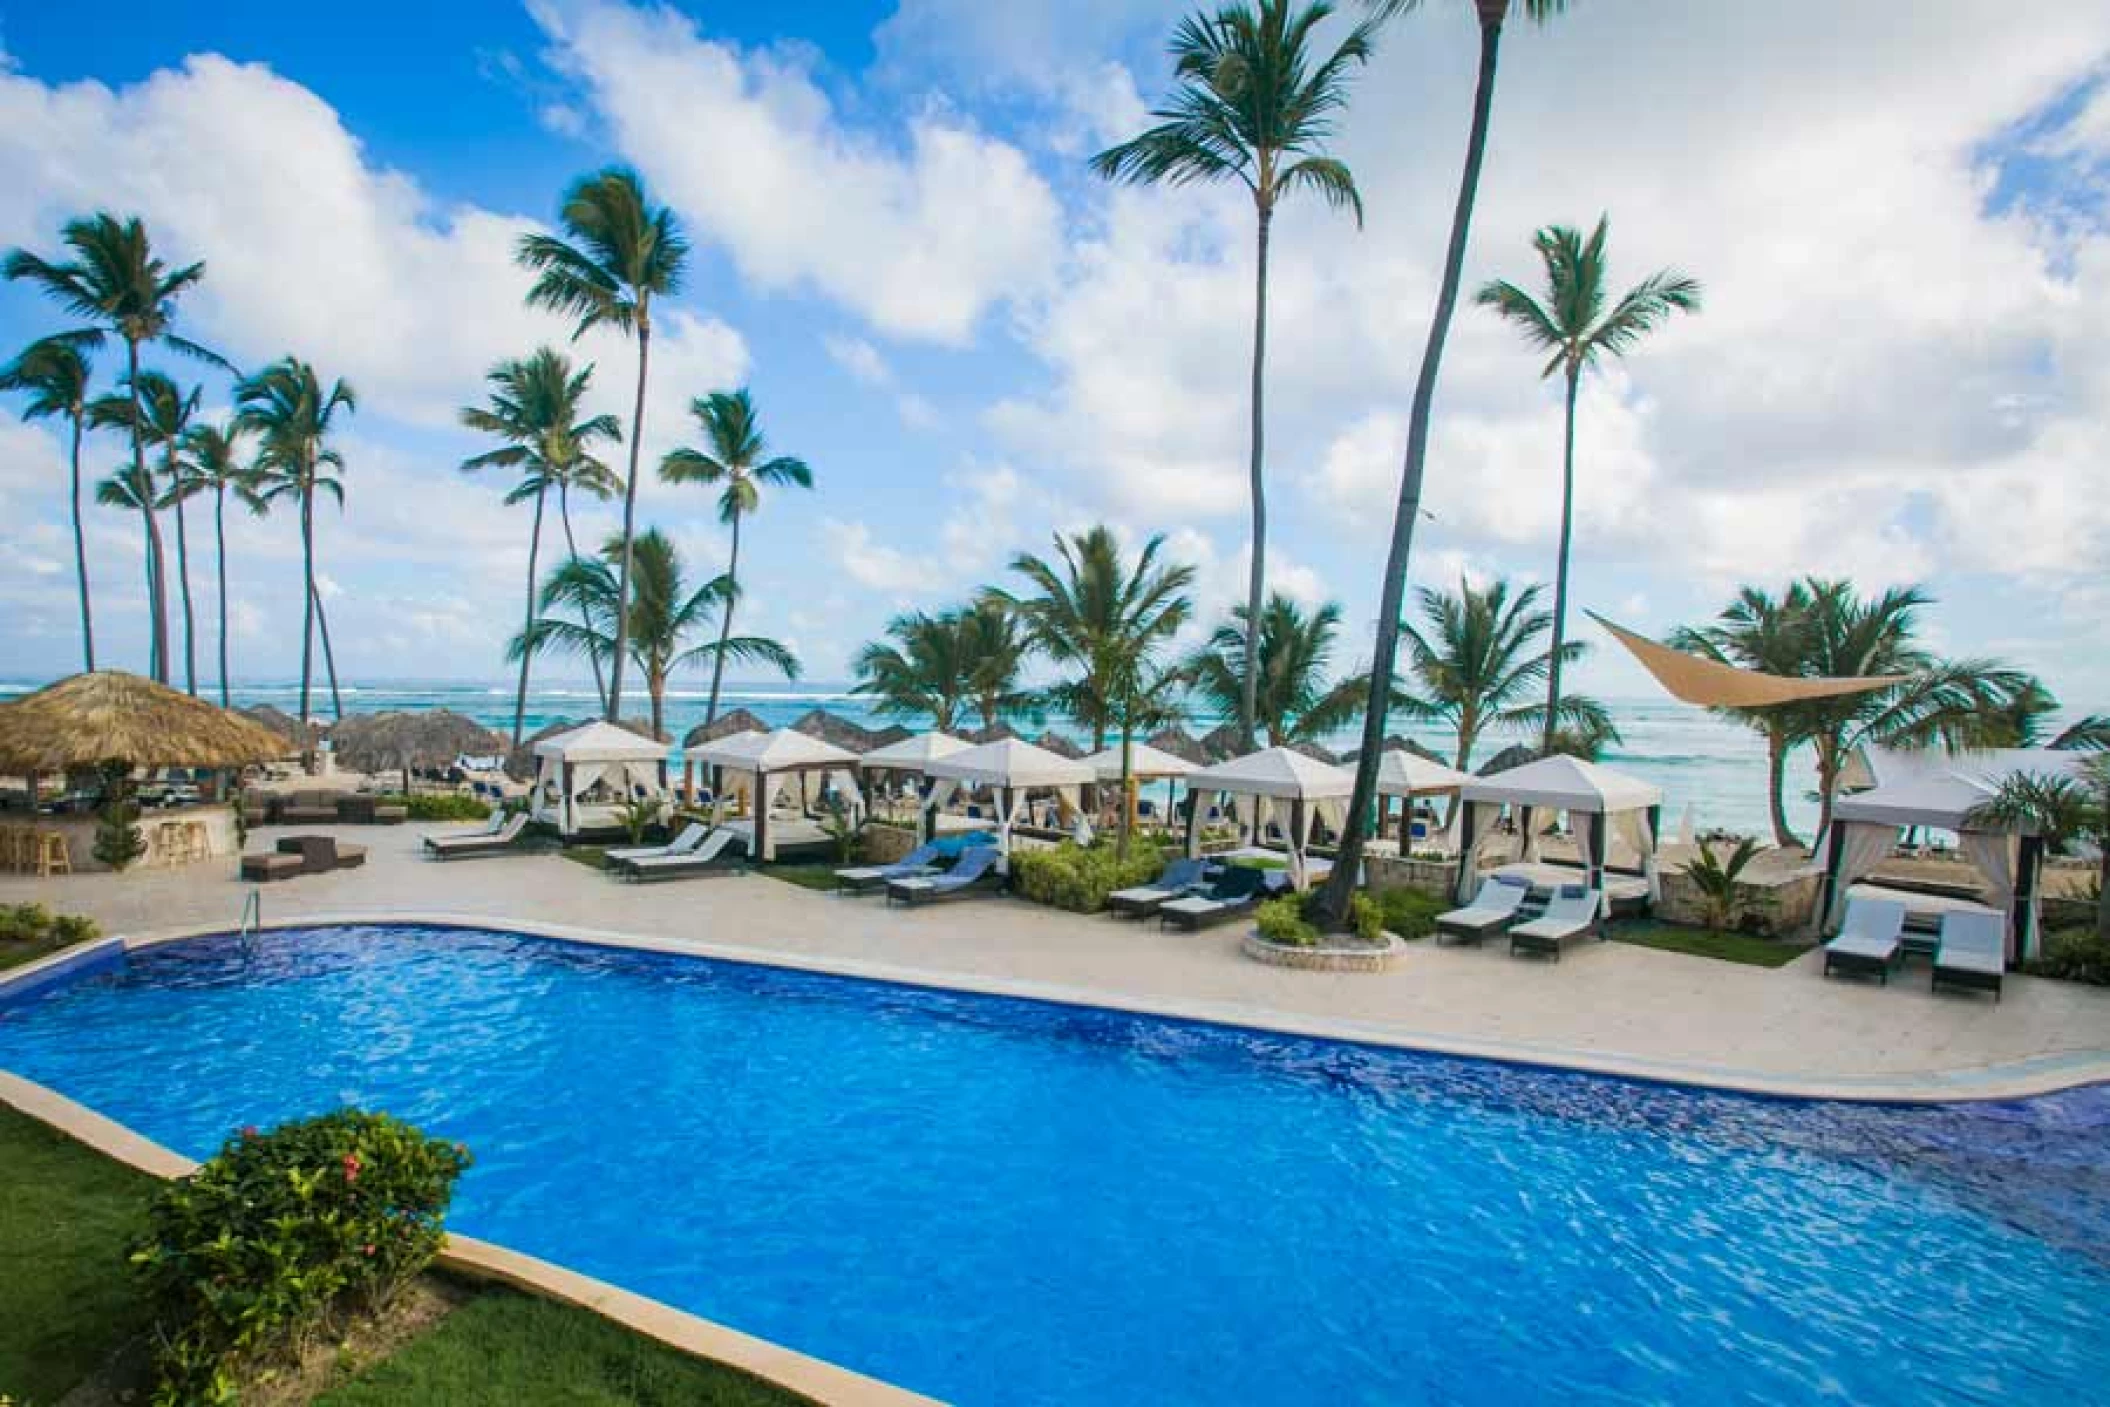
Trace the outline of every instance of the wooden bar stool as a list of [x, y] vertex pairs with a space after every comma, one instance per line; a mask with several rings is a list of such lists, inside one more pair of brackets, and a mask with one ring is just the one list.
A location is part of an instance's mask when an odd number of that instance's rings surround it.
[[197, 820], [188, 820], [182, 823], [182, 857], [185, 864], [205, 860], [210, 857], [210, 844], [208, 832], [204, 822]]
[[58, 874], [72, 874], [70, 856], [65, 834], [55, 831], [41, 831], [36, 833], [35, 845], [36, 849], [35, 872], [40, 878]]
[[19, 837], [23, 828], [12, 825], [0, 828], [0, 868], [11, 872], [21, 869]]

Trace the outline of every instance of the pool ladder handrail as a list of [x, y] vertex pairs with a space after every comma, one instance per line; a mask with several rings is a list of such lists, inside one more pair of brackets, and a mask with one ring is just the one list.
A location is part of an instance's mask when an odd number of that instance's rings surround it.
[[261, 891], [252, 887], [245, 899], [238, 930], [238, 941], [245, 952], [252, 950], [256, 933], [261, 927]]

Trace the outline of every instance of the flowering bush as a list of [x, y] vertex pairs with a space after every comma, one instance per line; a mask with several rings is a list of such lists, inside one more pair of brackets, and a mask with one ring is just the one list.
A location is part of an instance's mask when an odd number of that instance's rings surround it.
[[1010, 859], [1016, 890], [1029, 899], [1073, 912], [1090, 913], [1103, 910], [1109, 893], [1146, 883], [1160, 874], [1165, 862], [1157, 848], [1147, 844], [1132, 844], [1126, 860], [1120, 858], [1111, 842], [1082, 846], [1067, 841], [1048, 849], [1015, 849]]
[[249, 1359], [296, 1348], [342, 1312], [378, 1309], [431, 1263], [443, 1240], [442, 1220], [456, 1180], [469, 1163], [467, 1151], [384, 1114], [348, 1109], [263, 1132], [247, 1127], [195, 1173], [168, 1185], [150, 1207], [148, 1235], [132, 1254], [157, 1320], [157, 1405], [232, 1401], [238, 1369]]

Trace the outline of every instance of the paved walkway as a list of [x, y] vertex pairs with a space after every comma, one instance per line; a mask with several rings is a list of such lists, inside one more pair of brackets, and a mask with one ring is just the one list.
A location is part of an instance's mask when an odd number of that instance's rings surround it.
[[[1782, 1092], [1894, 1098], [1994, 1097], [2110, 1079], [2110, 991], [2011, 975], [2004, 1000], [1929, 991], [1925, 964], [1915, 963], [1888, 987], [1822, 978], [1815, 955], [1772, 970], [1612, 943], [1573, 948], [1559, 965], [1511, 958], [1496, 944], [1482, 949], [1415, 944], [1398, 970], [1383, 975], [1306, 973], [1260, 965], [1240, 956], [1235, 926], [1193, 936], [1001, 899], [890, 911], [879, 898], [842, 899], [755, 875], [643, 886], [624, 884], [552, 854], [436, 863], [419, 858], [418, 836], [430, 827], [341, 829], [339, 835], [370, 846], [366, 867], [264, 887], [264, 914], [272, 924], [313, 916], [417, 915], [629, 936], [653, 943], [978, 989], [1079, 1000], [1281, 1029]], [[245, 894], [228, 861], [173, 871], [0, 881], [0, 902], [41, 901], [60, 911], [92, 914], [109, 933], [130, 936], [235, 924]]]

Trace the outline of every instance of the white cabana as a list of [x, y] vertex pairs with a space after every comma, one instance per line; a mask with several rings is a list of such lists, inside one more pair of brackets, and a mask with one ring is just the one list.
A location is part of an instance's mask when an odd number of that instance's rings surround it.
[[[1456, 796], [1473, 778], [1467, 774], [1404, 748], [1392, 748], [1381, 755], [1375, 790], [1380, 798], [1373, 830], [1381, 838], [1384, 832], [1391, 797], [1401, 801], [1398, 825], [1398, 844], [1400, 853], [1405, 856], [1411, 852], [1414, 800], [1426, 796]], [[1456, 830], [1460, 809], [1454, 805], [1451, 812], [1451, 831]]]
[[[1136, 818], [1137, 794], [1144, 783], [1162, 780], [1166, 782], [1167, 815], [1171, 815], [1178, 783], [1197, 769], [1197, 764], [1143, 742], [1131, 741], [1127, 747], [1129, 784], [1128, 795], [1119, 799], [1119, 805], [1126, 809], [1132, 823]], [[1123, 747], [1117, 743], [1083, 759], [1094, 768], [1100, 784], [1111, 783], [1118, 787], [1123, 769]]]
[[921, 779], [929, 763], [969, 748], [972, 744], [944, 732], [932, 731], [909, 737], [864, 753], [858, 759], [860, 770], [867, 774], [879, 774], [873, 783], [875, 800], [895, 818], [894, 804], [906, 790], [917, 800], [928, 793], [931, 784], [926, 779], [904, 784], [903, 778], [909, 776]]
[[1607, 910], [1610, 902], [1606, 876], [1612, 844], [1616, 841], [1636, 857], [1644, 886], [1635, 892], [1652, 904], [1661, 896], [1655, 853], [1662, 798], [1661, 789], [1621, 771], [1559, 753], [1488, 776], [1471, 778], [1459, 791], [1463, 803], [1458, 897], [1468, 899], [1479, 884], [1478, 856], [1505, 807], [1515, 810], [1523, 843], [1522, 862], [1528, 865], [1538, 861], [1539, 813], [1566, 814], [1583, 858], [1588, 885], [1604, 894]]
[[534, 745], [538, 771], [531, 799], [531, 818], [554, 826], [568, 837], [582, 831], [611, 829], [621, 825], [621, 808], [634, 799], [667, 797], [667, 745], [598, 720], [555, 735]]
[[[1967, 753], [1907, 752], [1870, 747], [1851, 771], [1874, 785], [1836, 800], [1826, 848], [1823, 920], [1827, 932], [1841, 920], [1849, 890], [1891, 856], [1902, 828], [1923, 827], [1956, 832], [1962, 855], [1985, 879], [1991, 906], [2006, 917], [2011, 962], [2032, 956], [2038, 936], [2037, 907], [2042, 858], [2041, 838], [2031, 833], [1973, 827], [1970, 817], [1975, 808], [1995, 796], [2006, 779], [2016, 775], [2080, 776], [2087, 754], [2049, 749], [2001, 749]], [[1942, 907], [1930, 899], [1927, 910]]]
[[1338, 835], [1345, 831], [1346, 808], [1354, 786], [1354, 773], [1286, 747], [1272, 747], [1191, 772], [1186, 779], [1191, 799], [1187, 828], [1187, 854], [1199, 854], [1200, 797], [1210, 794], [1227, 796], [1242, 825], [1256, 838], [1262, 836], [1272, 815], [1286, 804], [1289, 823], [1284, 830], [1291, 883], [1300, 890], [1308, 885], [1307, 851], [1314, 818], [1323, 820]]
[[[816, 778], [846, 797], [853, 814], [862, 814], [865, 804], [856, 778], [857, 754], [803, 732], [787, 728], [765, 733], [748, 731], [702, 745], [694, 754], [696, 760], [720, 770], [721, 780], [717, 798], [722, 807], [726, 794], [743, 795], [750, 801], [751, 817], [726, 824], [745, 840], [752, 859], [774, 861], [779, 845], [811, 846], [828, 843], [828, 835], [812, 818]], [[781, 815], [773, 815], [782, 801], [790, 803]]]
[[1018, 738], [1007, 738], [963, 749], [929, 761], [921, 770], [936, 782], [924, 802], [924, 814], [931, 822], [959, 790], [987, 788], [996, 796], [999, 850], [1008, 855], [1012, 831], [1029, 791], [1053, 790], [1062, 806], [1077, 811], [1082, 787], [1096, 781], [1096, 772], [1087, 762], [1068, 758]]

